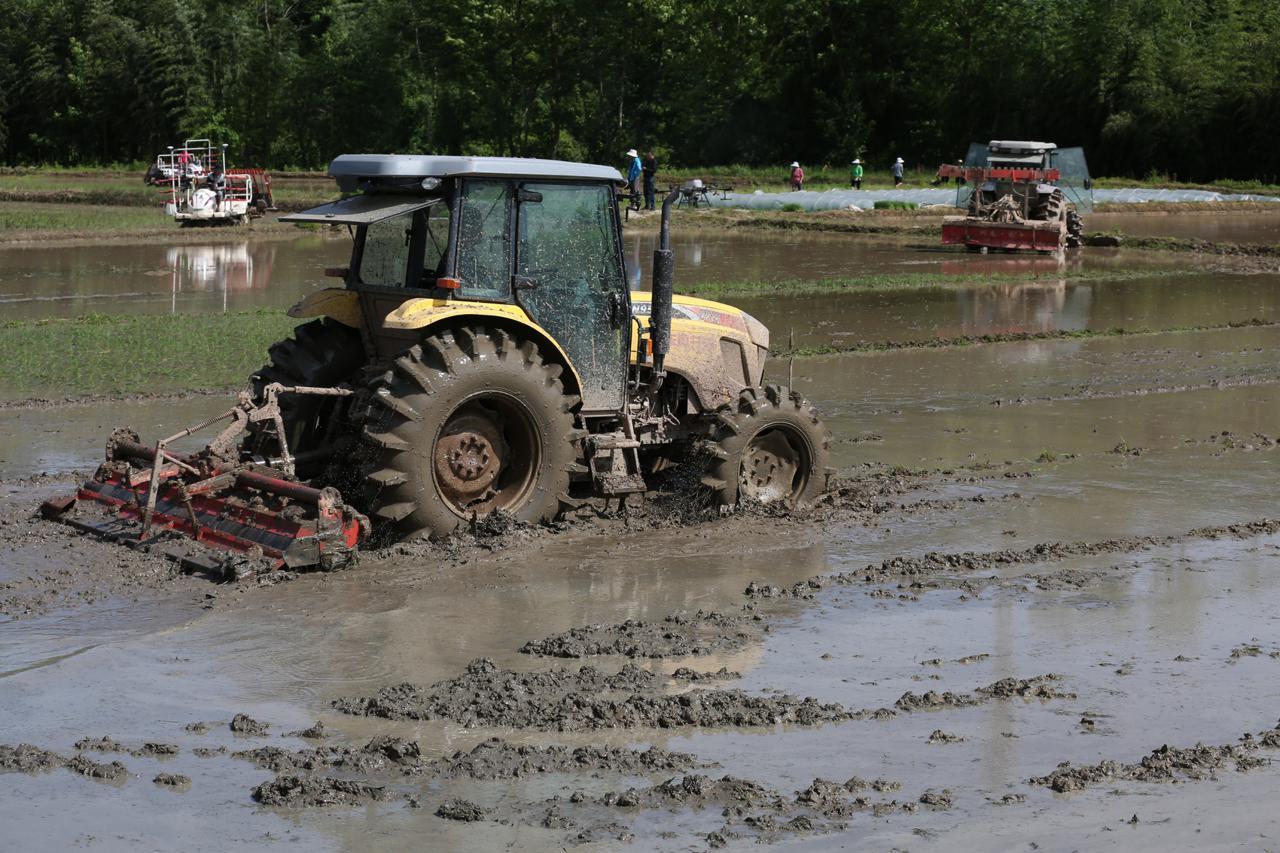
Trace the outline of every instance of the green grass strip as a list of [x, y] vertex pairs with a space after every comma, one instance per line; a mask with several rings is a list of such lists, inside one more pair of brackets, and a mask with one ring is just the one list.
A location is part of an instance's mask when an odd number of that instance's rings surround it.
[[50, 203], [0, 203], [0, 231], [112, 231], [172, 225], [173, 220], [165, 216], [158, 200], [151, 208]]
[[0, 324], [0, 392], [11, 399], [34, 396], [70, 397], [89, 394], [166, 392], [240, 386], [265, 361], [268, 345], [289, 335], [298, 322], [277, 310], [206, 315], [90, 315], [79, 318], [11, 322]]
[[1069, 272], [977, 274], [914, 273], [910, 274], [889, 274], [817, 279], [796, 279], [680, 284], [677, 280], [677, 291], [686, 295], [709, 296], [772, 294], [791, 296], [834, 292], [863, 292], [958, 287], [1041, 281], [1118, 281], [1191, 275], [1204, 272], [1197, 269], [1177, 269], [1123, 268], [1113, 269], [1073, 270]]

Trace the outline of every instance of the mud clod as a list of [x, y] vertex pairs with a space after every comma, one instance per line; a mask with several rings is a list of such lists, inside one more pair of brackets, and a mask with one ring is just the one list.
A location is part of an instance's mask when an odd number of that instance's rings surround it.
[[326, 739], [329, 735], [322, 721], [317, 721], [313, 726], [300, 730], [287, 733], [287, 737], [294, 737], [306, 739]]
[[390, 769], [406, 773], [420, 773], [423, 763], [418, 743], [394, 736], [384, 735], [375, 737], [358, 749], [347, 747], [324, 747], [292, 751], [273, 746], [266, 746], [234, 753], [233, 757], [251, 761], [260, 767], [278, 773], [296, 773], [302, 771], [314, 771], [331, 767], [364, 773], [382, 771]]
[[126, 751], [123, 746], [109, 737], [104, 736], [100, 738], [83, 738], [75, 742], [74, 748], [79, 751], [120, 752]]
[[725, 666], [714, 672], [699, 672], [687, 667], [679, 667], [670, 676], [674, 681], [692, 682], [732, 680], [741, 679], [741, 673], [734, 671], [730, 671]]
[[962, 736], [942, 731], [944, 730], [937, 729], [932, 732], [928, 739], [928, 743], [933, 744], [946, 744], [963, 742], [966, 739]]
[[552, 829], [568, 829], [577, 825], [574, 820], [564, 815], [559, 806], [553, 803], [545, 812], [540, 824], [543, 828]]
[[171, 757], [179, 754], [179, 748], [176, 744], [156, 743], [147, 742], [141, 747], [129, 752], [133, 757]]
[[230, 730], [235, 733], [250, 736], [266, 736], [269, 727], [267, 724], [261, 723], [242, 713], [239, 713], [235, 715], [230, 724]]
[[66, 762], [65, 766], [72, 771], [88, 777], [108, 781], [119, 781], [128, 777], [128, 769], [118, 761], [108, 763], [98, 763], [80, 753]]
[[252, 796], [255, 801], [268, 806], [293, 807], [320, 807], [340, 805], [354, 805], [371, 801], [384, 801], [390, 797], [385, 787], [355, 781], [325, 777], [306, 777], [294, 775], [282, 775], [253, 789]]
[[807, 600], [813, 599], [816, 592], [822, 589], [823, 585], [820, 577], [814, 577], [794, 583], [791, 587], [780, 587], [775, 585], [753, 581], [748, 584], [744, 591], [746, 598], [755, 599], [789, 598]]
[[579, 658], [601, 655], [619, 655], [631, 658], [659, 658], [708, 655], [716, 652], [738, 650], [756, 639], [756, 632], [747, 629], [752, 624], [748, 618], [700, 610], [691, 615], [673, 614], [658, 622], [628, 621], [615, 625], [595, 625], [577, 628], [537, 641], [528, 642], [519, 651], [525, 654], [565, 658]]
[[456, 821], [471, 822], [483, 820], [487, 814], [487, 810], [475, 803], [465, 799], [455, 798], [443, 803], [434, 813], [437, 817]]
[[458, 751], [451, 756], [430, 761], [425, 769], [429, 774], [445, 777], [464, 777], [483, 780], [520, 778], [537, 773], [557, 772], [575, 774], [608, 771], [631, 775], [688, 770], [702, 765], [690, 754], [665, 751], [654, 746], [644, 751], [612, 747], [582, 746], [578, 747], [513, 745], [498, 738], [493, 738], [479, 744], [469, 751]]
[[176, 774], [162, 773], [153, 778], [153, 783], [156, 785], [184, 791], [190, 788], [191, 782], [190, 778], [184, 775]]
[[203, 747], [197, 747], [192, 749], [192, 754], [197, 757], [202, 758], [211, 758], [224, 754], [228, 751], [225, 746], [219, 746], [215, 748]]
[[39, 748], [29, 744], [21, 744], [14, 746], [0, 744], [0, 771], [33, 773], [46, 772], [65, 766], [66, 760], [57, 753]]
[[970, 694], [956, 694], [949, 691], [940, 693], [932, 690], [922, 694], [917, 694], [910, 692], [904, 693], [895, 703], [895, 707], [899, 710], [907, 712], [928, 711], [950, 708], [965, 707], [980, 704], [982, 700]]
[[[437, 683], [426, 689], [409, 684], [385, 688], [372, 697], [336, 700], [332, 706], [343, 713], [399, 719], [450, 719], [469, 727], [482, 725], [569, 731], [619, 728], [709, 726], [766, 726], [786, 722], [804, 725], [854, 718], [843, 706], [787, 696], [760, 697], [737, 690], [697, 690], [675, 695], [655, 695], [637, 691], [654, 689], [655, 675], [630, 665], [610, 676], [590, 667], [534, 673], [500, 670], [490, 659], [480, 659], [472, 662], [461, 677]], [[607, 694], [620, 692], [631, 694], [619, 699]]]
[[1027, 679], [1009, 678], [1002, 679], [986, 687], [978, 688], [977, 693], [997, 699], [1009, 699], [1016, 698], [1049, 700], [1058, 699], [1077, 699], [1076, 693], [1058, 690], [1051, 684], [1061, 680], [1063, 676], [1051, 673]]
[[931, 808], [941, 810], [950, 809], [953, 805], [952, 793], [948, 788], [941, 791], [935, 791], [931, 789], [924, 792], [919, 798], [918, 802]]

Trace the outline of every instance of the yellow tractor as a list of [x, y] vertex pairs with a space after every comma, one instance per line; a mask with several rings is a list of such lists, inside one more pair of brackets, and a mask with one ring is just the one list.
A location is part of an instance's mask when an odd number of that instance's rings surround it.
[[611, 167], [534, 159], [392, 155], [343, 155], [329, 166], [345, 198], [282, 219], [346, 227], [353, 239], [350, 263], [327, 271], [344, 285], [315, 292], [290, 310], [290, 316], [310, 320], [269, 351], [269, 360], [224, 418], [226, 425], [210, 445], [195, 453], [175, 454], [169, 445], [218, 419], [147, 446], [127, 429], [112, 434], [106, 463], [76, 497], [111, 508], [109, 518], [86, 519], [70, 499], [46, 503], [45, 514], [130, 543], [154, 540], [164, 531], [291, 565], [341, 566], [375, 526], [402, 535], [442, 537], [497, 510], [529, 523], [547, 520], [584, 502], [645, 492], [664, 471], [694, 469], [710, 499], [727, 506], [744, 501], [805, 503], [826, 488], [829, 437], [814, 408], [793, 391], [761, 381], [770, 335], [759, 321], [733, 306], [673, 295], [674, 264], [669, 235], [670, 210], [678, 191], [665, 198], [651, 293], [628, 292], [617, 199], [623, 177]]

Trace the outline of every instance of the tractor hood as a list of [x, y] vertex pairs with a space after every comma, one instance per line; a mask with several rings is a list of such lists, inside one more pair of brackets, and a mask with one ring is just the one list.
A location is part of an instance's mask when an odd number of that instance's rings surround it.
[[[673, 319], [694, 321], [722, 326], [748, 336], [753, 344], [767, 350], [769, 345], [769, 331], [766, 326], [748, 313], [730, 305], [692, 297], [676, 295], [673, 300]], [[633, 316], [648, 318], [651, 312], [651, 293], [633, 291], [630, 295]]]

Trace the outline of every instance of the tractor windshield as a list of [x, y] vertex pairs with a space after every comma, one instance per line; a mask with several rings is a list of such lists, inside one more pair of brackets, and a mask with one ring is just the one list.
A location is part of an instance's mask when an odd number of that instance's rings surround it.
[[446, 204], [441, 203], [419, 210], [399, 215], [365, 226], [363, 235], [358, 272], [361, 285], [386, 287], [433, 288], [438, 275], [442, 274], [448, 242], [450, 212]]

